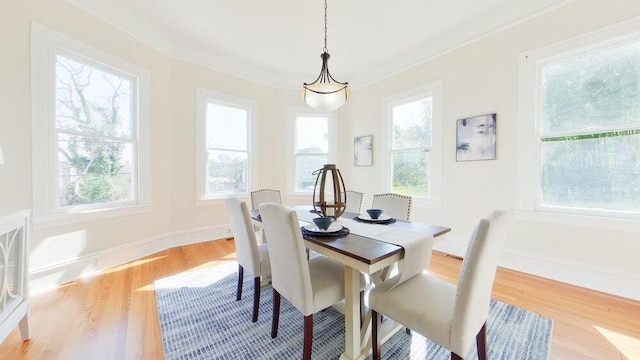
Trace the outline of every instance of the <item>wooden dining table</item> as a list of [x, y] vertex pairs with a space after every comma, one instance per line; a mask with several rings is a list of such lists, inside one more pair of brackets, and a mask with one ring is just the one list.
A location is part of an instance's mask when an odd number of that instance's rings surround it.
[[[345, 265], [345, 301], [344, 305], [345, 325], [345, 352], [340, 356], [340, 360], [349, 360], [364, 359], [371, 351], [370, 337], [371, 331], [371, 311], [367, 311], [364, 320], [361, 325], [360, 300], [360, 272], [369, 275], [375, 285], [387, 279], [392, 265], [402, 260], [404, 256], [404, 250], [401, 246], [386, 242], [370, 237], [350, 233], [340, 237], [304, 235], [304, 238], [308, 249], [338, 261]], [[443, 238], [442, 236], [451, 230], [450, 228], [418, 222], [397, 220], [393, 223], [386, 225], [373, 224], [369, 226], [387, 226], [401, 228], [434, 236], [434, 243]], [[380, 331], [382, 343], [402, 327], [389, 319], [383, 323]], [[308, 222], [311, 206], [294, 207], [302, 224]], [[251, 210], [251, 216], [255, 224], [260, 225], [261, 221], [258, 210]], [[353, 219], [359, 214], [351, 213], [343, 213], [341, 219]]]

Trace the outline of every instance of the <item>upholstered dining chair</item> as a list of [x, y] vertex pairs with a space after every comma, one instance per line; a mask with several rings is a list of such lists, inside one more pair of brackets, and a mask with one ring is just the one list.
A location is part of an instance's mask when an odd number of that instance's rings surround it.
[[[464, 258], [457, 286], [437, 278], [425, 272], [415, 276], [393, 288], [399, 276], [387, 280], [369, 292], [369, 305], [372, 311], [372, 343], [374, 360], [379, 360], [381, 355], [378, 331], [380, 325], [381, 314], [400, 323], [451, 351], [451, 360], [461, 359], [470, 351], [475, 338], [479, 360], [487, 359], [486, 336], [486, 323], [499, 253], [506, 236], [511, 213], [495, 210], [490, 216], [480, 221], [473, 234]], [[407, 301], [410, 297], [422, 301]]]
[[272, 202], [280, 204], [282, 203], [281, 198], [281, 194], [279, 190], [267, 189], [259, 189], [261, 190], [251, 191], [250, 194], [251, 202], [252, 206], [252, 210], [259, 210], [259, 206], [263, 203]]
[[396, 219], [410, 221], [412, 197], [393, 193], [385, 193], [383, 194], [374, 194], [373, 199], [372, 208], [382, 209], [384, 214]]
[[349, 212], [353, 213], [360, 214], [361, 210], [361, 206], [364, 193], [351, 190], [345, 191], [346, 197], [346, 202], [347, 200], [345, 212]]
[[258, 245], [255, 233], [252, 229], [252, 224], [250, 215], [246, 204], [237, 198], [234, 197], [226, 199], [226, 206], [230, 217], [232, 230], [234, 237], [236, 249], [238, 266], [238, 278], [236, 300], [241, 300], [242, 295], [244, 271], [245, 269], [254, 276], [254, 302], [253, 307], [252, 322], [256, 322], [258, 318], [258, 314], [260, 299], [261, 277], [269, 276], [271, 272], [270, 260], [267, 245], [263, 244]]
[[[277, 337], [279, 323], [280, 301], [282, 296], [304, 316], [304, 326], [303, 359], [311, 359], [313, 336], [313, 314], [330, 306], [345, 298], [345, 286], [344, 265], [324, 256], [318, 256], [307, 260], [304, 241], [295, 210], [273, 203], [267, 203], [260, 206], [260, 211], [263, 226], [269, 235], [269, 250], [272, 258], [278, 260], [272, 262], [273, 312], [271, 338]], [[364, 277], [360, 276], [360, 290], [364, 289], [365, 285]]]

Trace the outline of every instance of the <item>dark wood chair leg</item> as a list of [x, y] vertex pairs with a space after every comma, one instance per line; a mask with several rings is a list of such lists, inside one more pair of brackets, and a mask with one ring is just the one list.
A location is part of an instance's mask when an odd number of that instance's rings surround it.
[[377, 311], [372, 311], [372, 352], [373, 350], [372, 360], [381, 360], [381, 350], [378, 331], [381, 324], [381, 316]]
[[362, 327], [366, 314], [365, 301], [365, 295], [364, 290], [360, 292], [360, 326]]
[[260, 299], [260, 277], [255, 277], [254, 280], [254, 300], [253, 309], [252, 322], [256, 322], [258, 319], [258, 315]]
[[237, 291], [237, 295], [236, 299], [237, 301], [241, 300], [243, 283], [243, 267], [240, 265], [238, 265], [238, 276]]
[[273, 290], [273, 307], [272, 322], [272, 326], [271, 337], [273, 338], [277, 337], [278, 328], [279, 324], [280, 302], [280, 295], [274, 288]]
[[303, 356], [303, 360], [311, 360], [312, 349], [313, 339], [313, 314], [304, 317], [304, 337]]
[[451, 352], [451, 360], [463, 360], [463, 358], [453, 352]]
[[476, 337], [478, 360], [486, 360], [487, 358], [487, 349], [486, 328], [486, 322], [485, 322], [478, 333]]

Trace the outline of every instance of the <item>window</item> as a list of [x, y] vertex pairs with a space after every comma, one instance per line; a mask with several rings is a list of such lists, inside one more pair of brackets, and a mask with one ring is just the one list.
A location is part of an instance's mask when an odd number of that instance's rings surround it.
[[81, 214], [89, 211], [124, 208], [148, 203], [146, 164], [146, 135], [145, 131], [146, 101], [145, 91], [148, 83], [148, 73], [140, 68], [37, 24], [33, 24], [32, 66], [33, 76], [32, 96], [34, 176], [42, 186], [34, 186], [34, 222], [57, 216], [57, 222], [62, 221], [61, 214]]
[[442, 81], [437, 81], [423, 87], [383, 99], [383, 136], [382, 143], [385, 147], [381, 162], [382, 168], [383, 191], [388, 191], [414, 197], [419, 200], [438, 202], [440, 198], [441, 116]]
[[335, 162], [332, 147], [334, 143], [333, 128], [332, 124], [333, 120], [333, 113], [327, 113], [315, 112], [305, 109], [292, 109], [291, 113], [293, 133], [293, 137], [292, 145], [293, 149], [292, 184], [293, 192], [298, 193], [304, 193], [313, 192], [315, 181], [317, 176], [313, 174], [315, 170], [322, 168], [324, 164]]
[[620, 32], [614, 27], [523, 55], [521, 59], [521, 121], [521, 147], [529, 146], [530, 150], [520, 149], [520, 163], [535, 164], [532, 169], [522, 169], [519, 185], [523, 195], [519, 202], [522, 209], [546, 212], [640, 218], [640, 33], [620, 37]]
[[198, 106], [198, 175], [199, 199], [211, 199], [220, 198], [233, 194], [248, 194], [250, 187], [250, 178], [255, 175], [251, 168], [251, 127], [257, 106], [254, 102], [248, 100], [217, 93], [203, 89], [197, 89]]

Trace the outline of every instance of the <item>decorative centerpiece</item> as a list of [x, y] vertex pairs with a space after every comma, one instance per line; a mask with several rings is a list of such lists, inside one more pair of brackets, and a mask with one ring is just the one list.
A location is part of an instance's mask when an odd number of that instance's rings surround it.
[[312, 174], [317, 175], [313, 193], [313, 206], [316, 213], [323, 217], [332, 217], [337, 220], [344, 212], [346, 207], [346, 196], [344, 183], [341, 175], [335, 164], [326, 164], [320, 169], [317, 170]]

